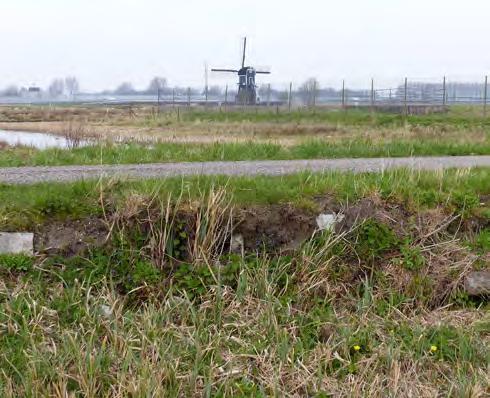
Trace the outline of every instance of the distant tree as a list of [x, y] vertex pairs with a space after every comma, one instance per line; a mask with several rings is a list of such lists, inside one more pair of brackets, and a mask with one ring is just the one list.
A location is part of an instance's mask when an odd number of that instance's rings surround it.
[[166, 91], [167, 85], [168, 83], [166, 78], [162, 77], [154, 77], [150, 82], [148, 87], [146, 91], [147, 91], [148, 94], [152, 94], [157, 93], [160, 89], [160, 93]]
[[199, 94], [203, 91], [198, 89], [190, 87], [182, 87], [176, 86], [170, 90], [175, 92], [176, 96], [187, 96], [189, 93], [191, 96], [196, 95], [201, 95]]
[[118, 86], [114, 92], [115, 94], [122, 95], [131, 95], [136, 93], [136, 91], [131, 83], [127, 82], [124, 82]]
[[316, 97], [320, 88], [318, 81], [314, 78], [310, 78], [302, 84], [298, 92], [300, 98], [306, 106], [311, 106], [314, 104]]
[[223, 91], [220, 86], [215, 85], [208, 87], [208, 94], [209, 96], [213, 96], [217, 97], [222, 95], [223, 93]]
[[[289, 101], [289, 89], [285, 89], [287, 90], [278, 91], [276, 96], [279, 101], [281, 101], [285, 102]], [[294, 99], [294, 93], [292, 93], [293, 97]]]
[[[269, 87], [269, 84], [264, 84], [259, 87], [258, 92], [259, 97], [260, 95], [261, 102], [266, 103], [269, 98], [271, 101], [277, 100], [282, 101], [287, 101], [288, 97], [288, 89], [284, 90], [280, 90], [276, 89], [273, 86]], [[270, 94], [270, 98], [269, 97]]]
[[78, 93], [79, 89], [80, 89], [78, 79], [74, 76], [69, 76], [65, 78], [65, 85], [68, 95], [72, 96]]
[[260, 85], [260, 86], [258, 89], [258, 94], [262, 99], [266, 99], [269, 92], [269, 85], [267, 84], [262, 84], [264, 85]]
[[63, 79], [58, 79], [58, 78], [53, 80], [48, 89], [49, 95], [52, 97], [57, 97], [63, 95], [65, 87], [65, 85]]
[[20, 95], [20, 92], [18, 87], [14, 85], [11, 85], [4, 89], [1, 94], [4, 96], [9, 97], [15, 97]]

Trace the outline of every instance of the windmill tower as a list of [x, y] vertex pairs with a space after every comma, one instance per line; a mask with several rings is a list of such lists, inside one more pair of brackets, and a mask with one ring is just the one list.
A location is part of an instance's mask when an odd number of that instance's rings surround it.
[[245, 36], [243, 44], [243, 52], [241, 68], [237, 69], [232, 69], [214, 68], [210, 70], [213, 72], [219, 72], [236, 73], [238, 76], [238, 93], [235, 99], [235, 103], [242, 105], [255, 105], [257, 102], [257, 95], [256, 74], [270, 74], [270, 71], [259, 71], [250, 66], [245, 66], [247, 40]]

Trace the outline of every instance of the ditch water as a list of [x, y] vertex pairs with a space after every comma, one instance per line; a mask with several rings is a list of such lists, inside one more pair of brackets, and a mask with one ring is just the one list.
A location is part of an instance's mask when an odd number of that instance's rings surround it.
[[[3, 142], [10, 146], [15, 146], [17, 145], [31, 147], [38, 149], [43, 149], [56, 148], [65, 149], [73, 147], [73, 142], [66, 138], [65, 137], [47, 133], [28, 132], [16, 131], [10, 131], [0, 130], [0, 143]], [[77, 142], [77, 146], [86, 146], [90, 144], [86, 141]]]

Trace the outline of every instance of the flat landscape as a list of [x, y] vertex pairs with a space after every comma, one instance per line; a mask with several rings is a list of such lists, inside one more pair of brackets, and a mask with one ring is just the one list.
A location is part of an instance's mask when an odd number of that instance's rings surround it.
[[[54, 133], [68, 140], [73, 151], [61, 151], [57, 148], [41, 152], [27, 148], [8, 148], [0, 153], [0, 166], [18, 166], [86, 164], [127, 164], [186, 161], [271, 160], [333, 158], [456, 155], [488, 155], [490, 151], [490, 118], [483, 118], [480, 107], [456, 106], [447, 113], [407, 116], [385, 113], [373, 113], [365, 110], [315, 109], [302, 109], [289, 112], [283, 108], [248, 108], [234, 107], [230, 109], [219, 108], [167, 107], [159, 111], [154, 107], [60, 107], [33, 106], [29, 107], [0, 107], [0, 129]], [[93, 145], [80, 146], [85, 139]]]
[[267, 396], [310, 397], [344, 396], [487, 397], [490, 391], [490, 318], [489, 313], [490, 253], [490, 117], [482, 117], [481, 107], [455, 106], [444, 112], [408, 116], [362, 109], [257, 107], [81, 106], [1, 106], [0, 130], [31, 132], [42, 142], [42, 133], [63, 138], [64, 147], [43, 149], [0, 142], [0, 232], [33, 233], [33, 254], [0, 254], [0, 396], [110, 397], [179, 396], [255, 397]]

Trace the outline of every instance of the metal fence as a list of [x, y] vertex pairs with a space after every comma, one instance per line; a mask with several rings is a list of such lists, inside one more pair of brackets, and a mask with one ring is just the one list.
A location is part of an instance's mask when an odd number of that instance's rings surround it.
[[[391, 86], [378, 85], [375, 79], [371, 79], [365, 88], [355, 89], [349, 87], [348, 81], [342, 81], [338, 88], [322, 87], [313, 79], [304, 84], [287, 83], [280, 85], [263, 84], [258, 89], [258, 106], [285, 106], [289, 108], [326, 106], [339, 107], [370, 107], [374, 109], [385, 107], [396, 107], [407, 110], [416, 107], [443, 107], [455, 105], [472, 105], [481, 106], [486, 115], [488, 102], [488, 77], [484, 76], [480, 82], [466, 82], [452, 81], [448, 78], [432, 79], [402, 78], [398, 84]], [[62, 97], [52, 98], [41, 92], [34, 95], [0, 97], [0, 104], [101, 104], [105, 105], [118, 104], [141, 104], [187, 106], [205, 105], [212, 106], [234, 106], [236, 93], [233, 85], [221, 87], [215, 85], [210, 88], [196, 89], [190, 87], [177, 89], [167, 88], [157, 92], [125, 95], [91, 93], [77, 94], [70, 97]]]

